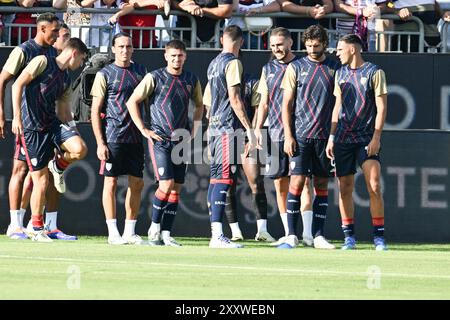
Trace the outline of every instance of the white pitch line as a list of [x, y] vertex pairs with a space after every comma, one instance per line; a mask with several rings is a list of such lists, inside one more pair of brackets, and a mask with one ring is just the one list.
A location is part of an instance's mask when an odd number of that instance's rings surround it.
[[[277, 268], [257, 267], [241, 266], [219, 265], [188, 264], [172, 263], [148, 262], [133, 262], [137, 264], [148, 266], [177, 267], [184, 268], [224, 269], [229, 269], [253, 271], [263, 271], [275, 273], [286, 272], [310, 274], [329, 275], [341, 275], [366, 277], [370, 274], [367, 272], [355, 272], [343, 271], [323, 270], [307, 269], [283, 268], [275, 267]], [[129, 261], [94, 260], [86, 259], [88, 260], [56, 257], [30, 257], [7, 255], [0, 255], [0, 259], [16, 259], [31, 260], [54, 261], [68, 262], [89, 263], [116, 264], [121, 264], [128, 265]], [[420, 279], [441, 279], [450, 280], [450, 275], [411, 274], [386, 272], [381, 271], [380, 276], [385, 277], [419, 278]]]

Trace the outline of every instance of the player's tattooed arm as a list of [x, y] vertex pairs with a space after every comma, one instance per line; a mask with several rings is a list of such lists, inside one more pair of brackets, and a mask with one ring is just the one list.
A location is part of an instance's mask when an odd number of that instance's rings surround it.
[[241, 90], [239, 84], [234, 86], [228, 87], [228, 92], [231, 106], [235, 114], [246, 130], [248, 139], [249, 139], [248, 145], [248, 149], [251, 150], [256, 146], [256, 139], [249, 119], [245, 110], [245, 107], [241, 97]]
[[0, 74], [0, 138], [5, 138], [5, 133], [6, 135], [5, 128], [5, 122], [6, 124], [4, 113], [4, 100], [7, 82], [8, 83], [14, 76], [7, 71], [3, 69]]

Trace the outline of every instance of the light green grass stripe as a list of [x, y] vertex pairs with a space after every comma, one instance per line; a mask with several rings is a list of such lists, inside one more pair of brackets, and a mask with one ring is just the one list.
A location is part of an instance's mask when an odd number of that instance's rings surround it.
[[[135, 261], [134, 264], [146, 266], [172, 267], [202, 269], [228, 269], [264, 272], [269, 272], [279, 274], [282, 272], [307, 274], [330, 275], [337, 275], [356, 276], [367, 277], [368, 273], [364, 272], [327, 270], [318, 270], [308, 269], [288, 268], [278, 267], [274, 268], [241, 266], [223, 265], [191, 264], [148, 262], [143, 262]], [[30, 257], [6, 255], [0, 255], [0, 259], [38, 260], [45, 261], [56, 261], [76, 263], [111, 264], [118, 264], [129, 265], [129, 261], [106, 260], [79, 259], [55, 257]], [[404, 278], [433, 279], [437, 279], [450, 280], [450, 275], [417, 274], [396, 273], [388, 272], [381, 272], [381, 277], [391, 277], [395, 278], [400, 277]]]

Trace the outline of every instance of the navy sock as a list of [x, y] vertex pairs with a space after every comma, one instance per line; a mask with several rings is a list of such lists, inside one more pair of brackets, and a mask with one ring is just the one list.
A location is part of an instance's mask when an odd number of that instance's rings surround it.
[[236, 193], [236, 186], [234, 183], [229, 189], [227, 193], [226, 200], [225, 209], [225, 213], [228, 223], [234, 223], [238, 222], [238, 219], [236, 205], [235, 197]]
[[165, 207], [167, 206], [167, 202], [170, 194], [166, 194], [158, 189], [157, 189], [154, 196], [152, 204], [152, 222], [159, 223], [160, 223], [164, 212]]
[[257, 194], [252, 193], [252, 198], [253, 204], [256, 214], [256, 219], [258, 220], [263, 219], [267, 219], [267, 198], [265, 192], [263, 193], [255, 193]]
[[313, 237], [323, 236], [324, 232], [324, 225], [327, 213], [328, 203], [328, 195], [320, 195], [316, 194], [313, 204], [313, 210], [312, 229], [312, 233]]
[[342, 229], [345, 237], [353, 237], [354, 235], [354, 224], [352, 223], [353, 224], [342, 225]]
[[298, 189], [295, 189], [290, 187], [289, 190], [287, 197], [287, 214], [288, 230], [289, 230], [288, 234], [291, 235], [296, 235], [296, 230], [300, 213], [300, 199], [302, 190]]
[[373, 232], [373, 236], [376, 237], [383, 237], [384, 235], [384, 217], [374, 217], [376, 218], [372, 218]]
[[211, 222], [222, 222], [224, 213], [225, 213], [225, 206], [227, 193], [230, 186], [229, 184], [220, 183], [216, 183], [212, 192], [211, 197]]
[[212, 194], [215, 184], [211, 183], [210, 184], [208, 188], [207, 199], [207, 204], [210, 217], [211, 219], [211, 198]]
[[178, 203], [178, 193], [174, 192], [172, 192], [169, 197], [167, 205], [164, 211], [164, 214], [163, 219], [161, 225], [161, 231], [171, 231], [177, 213]]
[[384, 225], [376, 225], [378, 226], [373, 226], [373, 233], [374, 237], [384, 237]]

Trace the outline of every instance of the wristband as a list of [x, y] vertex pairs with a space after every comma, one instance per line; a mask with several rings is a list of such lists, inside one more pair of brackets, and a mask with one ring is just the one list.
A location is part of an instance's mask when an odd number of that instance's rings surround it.
[[329, 138], [328, 140], [334, 142], [335, 138], [335, 135], [331, 134], [330, 133]]
[[69, 127], [73, 128], [76, 127], [76, 124], [74, 120], [72, 120], [66, 123], [70, 126]]

